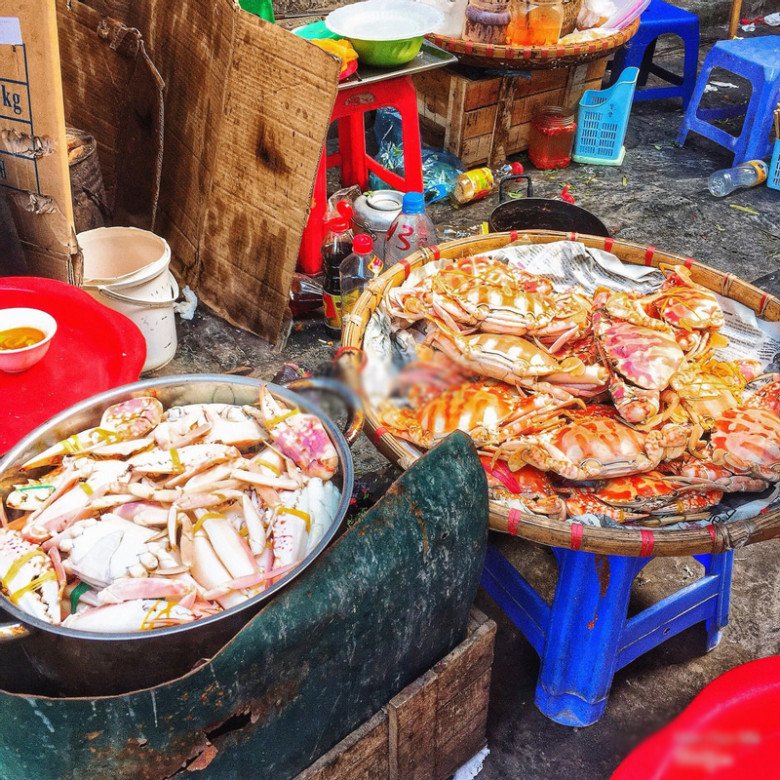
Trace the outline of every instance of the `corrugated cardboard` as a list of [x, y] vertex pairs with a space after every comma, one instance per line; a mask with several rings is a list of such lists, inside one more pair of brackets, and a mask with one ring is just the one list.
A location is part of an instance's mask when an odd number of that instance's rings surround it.
[[70, 193], [55, 10], [51, 0], [0, 0], [0, 185], [7, 196], [24, 250], [29, 271], [34, 274], [72, 282], [80, 282], [80, 264], [72, 226], [73, 220]]
[[[88, 4], [73, 0], [56, 0], [62, 50], [66, 113], [69, 123], [93, 134], [98, 142], [107, 190], [114, 193], [116, 221], [150, 219], [154, 229], [172, 244], [175, 271], [207, 304], [232, 323], [275, 341], [285, 314], [289, 287], [311, 199], [315, 174], [335, 98], [339, 66], [335, 60], [312, 45], [241, 10], [232, 0], [94, 0]], [[156, 170], [159, 174], [159, 197], [155, 198]]]

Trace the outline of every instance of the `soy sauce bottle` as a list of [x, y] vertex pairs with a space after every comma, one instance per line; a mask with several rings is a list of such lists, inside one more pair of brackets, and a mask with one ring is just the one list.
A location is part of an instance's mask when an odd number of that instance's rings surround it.
[[341, 331], [341, 308], [340, 267], [343, 260], [351, 254], [354, 237], [351, 229], [352, 207], [345, 201], [341, 201], [336, 206], [339, 216], [325, 223], [328, 231], [322, 245], [323, 268], [325, 276], [323, 287], [323, 301], [325, 321], [328, 328], [336, 333]]

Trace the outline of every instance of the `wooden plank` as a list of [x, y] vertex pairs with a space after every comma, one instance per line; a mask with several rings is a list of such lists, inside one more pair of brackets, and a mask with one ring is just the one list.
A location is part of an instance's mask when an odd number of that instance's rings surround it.
[[434, 774], [436, 754], [430, 748], [433, 725], [437, 718], [437, 674], [432, 669], [391, 700], [387, 707], [389, 726], [389, 780], [427, 780]]
[[464, 140], [487, 134], [492, 134], [496, 125], [497, 113], [497, 105], [491, 105], [477, 110], [466, 112], [463, 123], [462, 136]]
[[491, 668], [488, 668], [473, 682], [459, 691], [445, 706], [439, 708], [436, 715], [436, 745], [442, 745], [447, 743], [464, 730], [466, 724], [476, 713], [487, 712], [489, 699], [489, 692], [491, 677]]
[[528, 148], [530, 133], [530, 121], [519, 125], [515, 126], [510, 129], [509, 146], [510, 150], [510, 154], [514, 154], [520, 151], [524, 151]]
[[464, 165], [471, 167], [482, 164], [487, 162], [491, 149], [493, 136], [492, 133], [477, 138], [464, 141], [460, 151], [459, 156]]
[[448, 743], [437, 746], [437, 760], [435, 776], [436, 780], [446, 780], [452, 776], [456, 770], [483, 748], [486, 743], [486, 731], [487, 709], [476, 714], [466, 725], [463, 732]]
[[297, 776], [295, 780], [337, 780], [348, 777], [372, 777], [387, 776], [388, 768], [388, 732], [389, 734], [387, 710], [383, 709], [354, 731], [321, 758]]
[[480, 627], [472, 634], [447, 657], [433, 667], [438, 677], [438, 700], [440, 708], [444, 707], [458, 694], [491, 669], [496, 628], [495, 624], [491, 621]]
[[496, 168], [505, 162], [510, 152], [508, 145], [510, 128], [512, 124], [512, 112], [514, 101], [516, 78], [509, 76], [503, 76], [501, 82], [497, 106], [498, 106], [492, 145], [487, 162], [492, 168]]
[[560, 106], [564, 97], [565, 87], [561, 87], [557, 89], [529, 95], [522, 99], [515, 101], [512, 111], [511, 124], [513, 126], [518, 125], [530, 121], [537, 112], [542, 108], [549, 106]]
[[445, 127], [445, 148], [458, 156], [462, 141], [462, 122], [467, 85], [464, 79], [452, 78], [450, 82], [449, 97], [447, 115], [447, 123]]

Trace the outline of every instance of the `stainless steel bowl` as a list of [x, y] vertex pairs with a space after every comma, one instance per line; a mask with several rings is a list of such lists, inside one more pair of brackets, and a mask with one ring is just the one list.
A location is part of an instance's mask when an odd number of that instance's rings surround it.
[[[0, 646], [0, 687], [8, 690], [30, 685], [50, 693], [77, 695], [109, 695], [147, 687], [182, 675], [219, 650], [258, 612], [262, 605], [309, 567], [333, 539], [347, 511], [352, 491], [354, 470], [350, 447], [362, 428], [363, 417], [357, 397], [345, 385], [329, 379], [303, 379], [284, 387], [265, 383], [275, 397], [287, 404], [319, 416], [337, 451], [340, 464], [334, 480], [342, 494], [335, 519], [316, 547], [298, 566], [264, 592], [243, 603], [218, 614], [190, 623], [151, 632], [102, 634], [74, 630], [48, 624], [19, 609], [6, 597], [0, 594], [0, 608], [14, 620], [0, 625], [0, 642], [21, 643], [22, 656], [15, 652], [14, 664], [2, 661], [8, 646]], [[213, 375], [187, 375], [148, 380], [110, 390], [71, 407], [26, 436], [0, 462], [0, 497], [4, 498], [20, 478], [19, 467], [33, 455], [75, 433], [98, 424], [103, 410], [111, 404], [152, 393], [166, 407], [195, 403], [255, 404], [262, 381], [250, 378]], [[349, 418], [344, 434], [318, 406], [296, 392], [310, 390], [336, 395], [347, 408]], [[18, 667], [20, 656], [28, 659], [36, 674]]]

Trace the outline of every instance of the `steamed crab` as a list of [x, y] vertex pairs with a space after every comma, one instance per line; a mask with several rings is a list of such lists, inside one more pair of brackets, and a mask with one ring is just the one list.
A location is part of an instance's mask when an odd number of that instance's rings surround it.
[[600, 351], [612, 374], [609, 390], [614, 404], [625, 421], [632, 423], [644, 423], [660, 411], [660, 392], [665, 389], [683, 362], [684, 355], [670, 326], [647, 315], [642, 308], [638, 299], [626, 293], [616, 293], [601, 291], [594, 297], [593, 331]]
[[680, 456], [688, 446], [690, 431], [684, 426], [669, 424], [660, 429], [644, 433], [629, 427], [612, 417], [597, 413], [589, 415], [587, 410], [581, 415], [572, 416], [571, 420], [536, 435], [522, 436], [501, 446], [499, 453], [508, 460], [510, 468], [517, 469], [527, 464], [544, 471], [550, 471], [572, 480], [589, 480], [631, 475], [654, 469], [662, 461]]
[[469, 434], [477, 447], [499, 443], [530, 430], [555, 416], [558, 410], [576, 402], [576, 400], [560, 401], [548, 394], [538, 393], [528, 396], [518, 389], [493, 380], [464, 381], [457, 387], [444, 391], [436, 398], [414, 409], [400, 409], [389, 403], [383, 413], [383, 421], [394, 434], [428, 450], [455, 430], [461, 430]]

